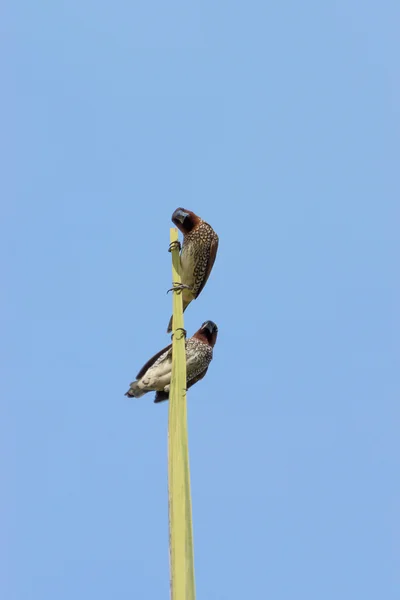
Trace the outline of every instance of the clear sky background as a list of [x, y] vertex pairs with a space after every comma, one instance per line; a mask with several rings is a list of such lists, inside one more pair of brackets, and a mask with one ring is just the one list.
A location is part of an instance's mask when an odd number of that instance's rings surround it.
[[220, 237], [219, 255], [207, 287], [186, 313], [185, 325], [190, 335], [208, 318], [219, 324], [219, 337], [208, 376], [188, 393], [188, 404], [197, 590], [199, 599], [350, 600], [398, 599], [400, 587], [399, 301], [400, 87], [399, 2], [350, 1], [222, 2], [101, 1], [35, 2], [21, 0], [2, 8], [1, 262], [3, 271], [1, 452], [2, 456], [2, 596], [8, 600], [158, 600], [169, 597], [167, 494], [167, 404], [154, 406], [151, 395], [135, 401], [123, 396], [143, 362], [170, 341], [165, 331], [171, 311], [169, 233], [171, 214], [179, 205], [193, 210], [213, 225]]

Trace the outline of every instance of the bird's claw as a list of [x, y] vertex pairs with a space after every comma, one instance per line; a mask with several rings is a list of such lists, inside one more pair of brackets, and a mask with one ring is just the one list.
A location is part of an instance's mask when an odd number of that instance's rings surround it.
[[187, 337], [187, 331], [183, 328], [178, 328], [171, 334], [171, 338], [172, 340], [175, 334], [175, 333], [179, 331], [183, 333], [182, 334], [179, 338], [175, 338], [178, 340], [182, 339], [182, 337], [185, 338]]
[[173, 287], [168, 290], [167, 293], [167, 294], [172, 291], [179, 293], [180, 293], [185, 289], [191, 289], [190, 286], [181, 283], [175, 282], [173, 282]]
[[171, 252], [174, 250], [176, 250], [180, 251], [181, 249], [181, 244], [179, 240], [174, 240], [176, 241], [171, 242], [169, 246], [168, 251]]

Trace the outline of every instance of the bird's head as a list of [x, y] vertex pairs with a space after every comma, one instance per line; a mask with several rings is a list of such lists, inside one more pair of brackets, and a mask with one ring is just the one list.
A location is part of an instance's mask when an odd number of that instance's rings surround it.
[[217, 339], [218, 329], [217, 325], [212, 321], [208, 320], [208, 321], [204, 322], [198, 332], [199, 336], [206, 339], [208, 344], [212, 347], [214, 347], [216, 343]]
[[188, 233], [199, 223], [201, 219], [196, 214], [189, 210], [182, 208], [177, 208], [172, 215], [171, 220], [175, 225], [184, 235]]

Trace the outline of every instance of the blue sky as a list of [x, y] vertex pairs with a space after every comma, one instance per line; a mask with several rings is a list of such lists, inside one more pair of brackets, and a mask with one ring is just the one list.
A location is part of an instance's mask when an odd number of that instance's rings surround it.
[[186, 313], [185, 325], [191, 335], [206, 318], [219, 324], [219, 338], [207, 377], [189, 391], [188, 408], [197, 590], [199, 599], [350, 600], [398, 597], [400, 548], [399, 339], [398, 218], [400, 138], [399, 40], [400, 7], [397, 2], [202, 2], [24, 2], [3, 7], [2, 30], [2, 213], [1, 258], [3, 274], [2, 347], [3, 395], [0, 430], [3, 461], [3, 587], [9, 600], [158, 599], [169, 596], [167, 497], [167, 405], [154, 406], [150, 397], [129, 401], [123, 394], [144, 361], [170, 341], [165, 332], [171, 309], [169, 236], [170, 216], [178, 205], [191, 209], [213, 225], [220, 238], [219, 254], [207, 287]]

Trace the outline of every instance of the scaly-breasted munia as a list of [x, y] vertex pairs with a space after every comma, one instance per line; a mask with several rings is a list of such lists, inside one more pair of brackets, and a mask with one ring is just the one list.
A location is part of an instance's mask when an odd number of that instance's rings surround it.
[[[155, 402], [160, 402], [168, 399], [171, 378], [172, 362], [172, 343], [152, 357], [142, 368], [137, 375], [136, 380], [130, 384], [130, 388], [125, 395], [129, 397], [140, 397], [148, 392], [156, 391]], [[187, 389], [203, 378], [206, 373], [213, 356], [213, 348], [216, 342], [218, 330], [217, 325], [211, 321], [206, 321], [194, 335], [185, 342], [186, 354], [187, 378]]]
[[[219, 238], [211, 226], [190, 210], [179, 208], [174, 211], [172, 217], [172, 221], [183, 234], [183, 244], [181, 250], [180, 260], [181, 264], [181, 286], [183, 301], [183, 312], [187, 307], [191, 301], [199, 296], [207, 281], [215, 261], [218, 247]], [[172, 331], [172, 316], [168, 326], [167, 332]]]

